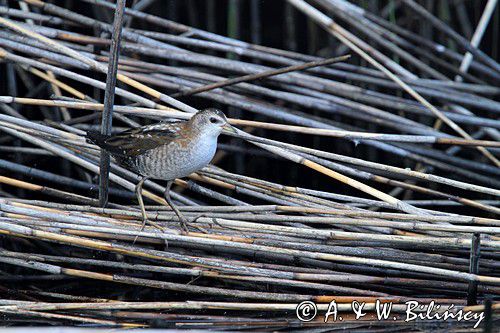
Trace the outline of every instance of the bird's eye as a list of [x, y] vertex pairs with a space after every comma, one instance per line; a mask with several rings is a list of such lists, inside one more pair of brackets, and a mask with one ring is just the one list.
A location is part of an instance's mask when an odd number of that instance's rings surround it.
[[212, 117], [208, 119], [210, 120], [209, 121], [214, 124], [218, 122], [218, 120], [216, 118]]

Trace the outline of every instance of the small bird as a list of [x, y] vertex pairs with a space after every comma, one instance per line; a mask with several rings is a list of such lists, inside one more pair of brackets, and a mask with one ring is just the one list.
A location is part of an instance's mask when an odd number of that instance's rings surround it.
[[141, 210], [143, 221], [141, 232], [147, 222], [147, 216], [142, 197], [142, 186], [148, 178], [168, 181], [163, 196], [179, 219], [183, 231], [188, 232], [187, 219], [183, 216], [170, 198], [170, 188], [175, 179], [184, 177], [205, 167], [214, 157], [217, 147], [217, 141], [219, 136], [224, 129], [231, 132], [236, 132], [228, 123], [226, 116], [219, 109], [210, 108], [197, 112], [187, 121], [162, 122], [137, 128], [130, 129], [111, 136], [107, 136], [93, 131], [87, 132], [86, 141], [95, 144], [109, 153], [122, 166], [142, 176], [142, 178], [136, 186], [135, 191]]

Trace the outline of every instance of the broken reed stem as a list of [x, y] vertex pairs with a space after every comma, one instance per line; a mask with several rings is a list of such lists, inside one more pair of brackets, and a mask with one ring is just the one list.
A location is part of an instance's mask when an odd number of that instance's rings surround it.
[[291, 72], [298, 71], [320, 66], [324, 66], [338, 62], [344, 61], [350, 58], [350, 55], [346, 55], [342, 56], [328, 59], [310, 62], [298, 65], [294, 65], [283, 68], [271, 70], [259, 73], [242, 76], [199, 87], [193, 89], [178, 93], [172, 95], [172, 97], [184, 97], [215, 89], [224, 87], [232, 85], [243, 82], [247, 82], [255, 80], [263, 79], [268, 77]]
[[[477, 48], [488, 25], [488, 23], [495, 9], [497, 4], [497, 0], [488, 0], [482, 15], [478, 23], [476, 30], [475, 30], [471, 40], [470, 45]], [[462, 60], [459, 68], [460, 72], [467, 72], [473, 59], [473, 55], [469, 52], [467, 52]], [[455, 78], [455, 81], [462, 81], [462, 77], [458, 74]]]

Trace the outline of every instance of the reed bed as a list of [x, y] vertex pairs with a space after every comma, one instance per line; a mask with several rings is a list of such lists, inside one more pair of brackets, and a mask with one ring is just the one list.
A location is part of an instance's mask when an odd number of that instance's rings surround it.
[[[158, 327], [222, 330], [276, 330], [285, 328], [327, 330], [334, 328], [364, 331], [385, 329], [423, 331], [433, 329], [473, 330], [474, 321], [403, 320], [408, 301], [418, 300], [427, 312], [432, 300], [444, 309], [453, 304], [455, 309], [485, 315], [479, 327], [488, 332], [498, 323], [500, 288], [500, 169], [498, 27], [499, 12], [495, 1], [442, 1], [439, 6], [423, 1], [288, 0], [277, 5], [285, 24], [286, 36], [277, 49], [265, 42], [267, 5], [257, 1], [230, 0], [223, 10], [213, 2], [80, 0], [66, 3], [35, 0], [3, 1], [0, 6], [0, 62], [2, 85], [0, 92], [0, 306], [2, 325], [66, 325], [133, 328]], [[141, 177], [119, 166], [83, 137], [88, 129], [106, 134], [163, 120], [188, 119], [198, 109], [215, 106], [223, 110], [238, 132], [221, 140], [218, 153], [209, 166], [185, 179], [177, 179], [172, 197], [195, 227], [187, 235], [180, 232], [177, 218], [162, 197], [164, 182], [146, 180], [144, 193], [150, 224], [140, 232], [141, 216], [133, 191]], [[321, 315], [334, 300], [344, 320], [324, 322], [323, 315], [306, 322], [297, 318], [296, 306], [303, 301], [315, 302]], [[396, 320], [381, 321], [376, 318], [378, 302], [392, 302]], [[355, 318], [353, 302], [365, 302], [366, 317]], [[228, 30], [218, 29], [221, 12]], [[307, 50], [297, 46], [305, 38]], [[250, 28], [246, 31], [242, 22], [248, 19]]]

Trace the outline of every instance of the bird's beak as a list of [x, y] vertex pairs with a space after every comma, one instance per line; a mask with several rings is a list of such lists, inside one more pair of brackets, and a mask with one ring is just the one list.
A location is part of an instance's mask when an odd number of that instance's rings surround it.
[[232, 126], [228, 124], [224, 125], [222, 129], [224, 130], [221, 132], [225, 133], [224, 132], [228, 134], [235, 134], [237, 133], [236, 129]]

